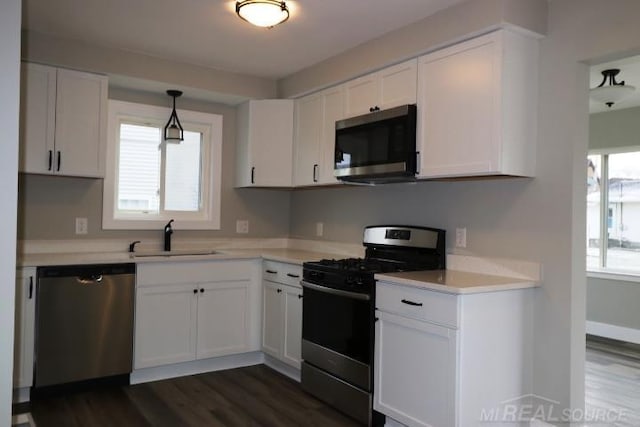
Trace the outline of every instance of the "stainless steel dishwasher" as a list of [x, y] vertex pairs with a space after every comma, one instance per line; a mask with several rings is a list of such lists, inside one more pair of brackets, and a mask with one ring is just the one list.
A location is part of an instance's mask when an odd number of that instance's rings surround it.
[[135, 264], [107, 264], [97, 265], [42, 267], [37, 269], [36, 330], [34, 384], [35, 388], [98, 378], [129, 374], [132, 369], [134, 306], [135, 292]]

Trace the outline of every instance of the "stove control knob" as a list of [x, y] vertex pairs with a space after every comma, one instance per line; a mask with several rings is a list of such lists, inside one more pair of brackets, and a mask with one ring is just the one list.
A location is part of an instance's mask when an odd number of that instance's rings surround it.
[[355, 281], [353, 277], [352, 276], [348, 276], [345, 281], [346, 284], [350, 286], [352, 286], [353, 285]]

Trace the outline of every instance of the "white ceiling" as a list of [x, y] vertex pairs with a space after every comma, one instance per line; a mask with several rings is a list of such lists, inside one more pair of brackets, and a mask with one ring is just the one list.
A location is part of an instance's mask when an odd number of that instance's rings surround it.
[[286, 0], [292, 12], [289, 21], [272, 29], [265, 29], [252, 26], [235, 16], [235, 0], [23, 0], [23, 28], [60, 37], [84, 41], [88, 43], [142, 53], [177, 61], [262, 77], [281, 78], [391, 31], [417, 21], [464, 0]]
[[590, 99], [590, 113], [596, 113], [616, 110], [640, 106], [640, 56], [635, 56], [592, 66], [590, 70], [590, 89], [598, 86], [602, 81], [603, 77], [601, 73], [603, 70], [615, 68], [622, 70], [616, 78], [618, 82], [624, 81], [628, 85], [634, 86], [636, 90], [631, 96], [615, 104], [610, 108], [604, 104]]

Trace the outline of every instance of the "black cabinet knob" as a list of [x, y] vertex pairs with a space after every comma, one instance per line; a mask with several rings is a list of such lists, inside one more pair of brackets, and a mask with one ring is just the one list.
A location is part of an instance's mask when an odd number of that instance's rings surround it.
[[193, 292], [195, 294], [197, 294], [198, 290], [196, 289], [194, 289]]
[[204, 293], [204, 289], [202, 287], [200, 290], [201, 293]]
[[277, 289], [277, 293], [281, 293], [283, 291], [281, 289]]

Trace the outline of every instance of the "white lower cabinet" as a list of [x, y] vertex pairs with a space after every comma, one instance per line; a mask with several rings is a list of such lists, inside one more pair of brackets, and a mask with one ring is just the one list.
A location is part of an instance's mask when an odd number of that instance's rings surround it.
[[283, 263], [269, 262], [265, 261], [263, 272], [263, 324], [262, 347], [264, 352], [300, 370], [301, 356], [302, 308], [302, 288], [298, 283], [302, 276], [301, 267]]
[[426, 426], [453, 426], [454, 394], [456, 358], [456, 330], [426, 322], [379, 311], [376, 326], [375, 382], [377, 391], [375, 398], [376, 409], [407, 425]]
[[16, 270], [15, 317], [14, 356], [14, 364], [13, 387], [16, 388], [32, 387], [33, 378], [34, 337], [35, 311], [36, 273], [36, 267], [29, 267]]
[[407, 426], [436, 427], [466, 427], [499, 420], [482, 418], [490, 414], [502, 413], [504, 402], [517, 402], [531, 392], [532, 370], [531, 360], [533, 323], [532, 318], [533, 288], [471, 294], [450, 294], [388, 282], [378, 282], [376, 286], [376, 312], [374, 374], [374, 409]]
[[134, 360], [134, 369], [138, 369], [259, 350], [259, 343], [257, 330], [259, 306], [255, 306], [259, 299], [257, 270], [251, 261], [234, 261], [177, 262], [147, 263], [137, 265], [137, 291]]

